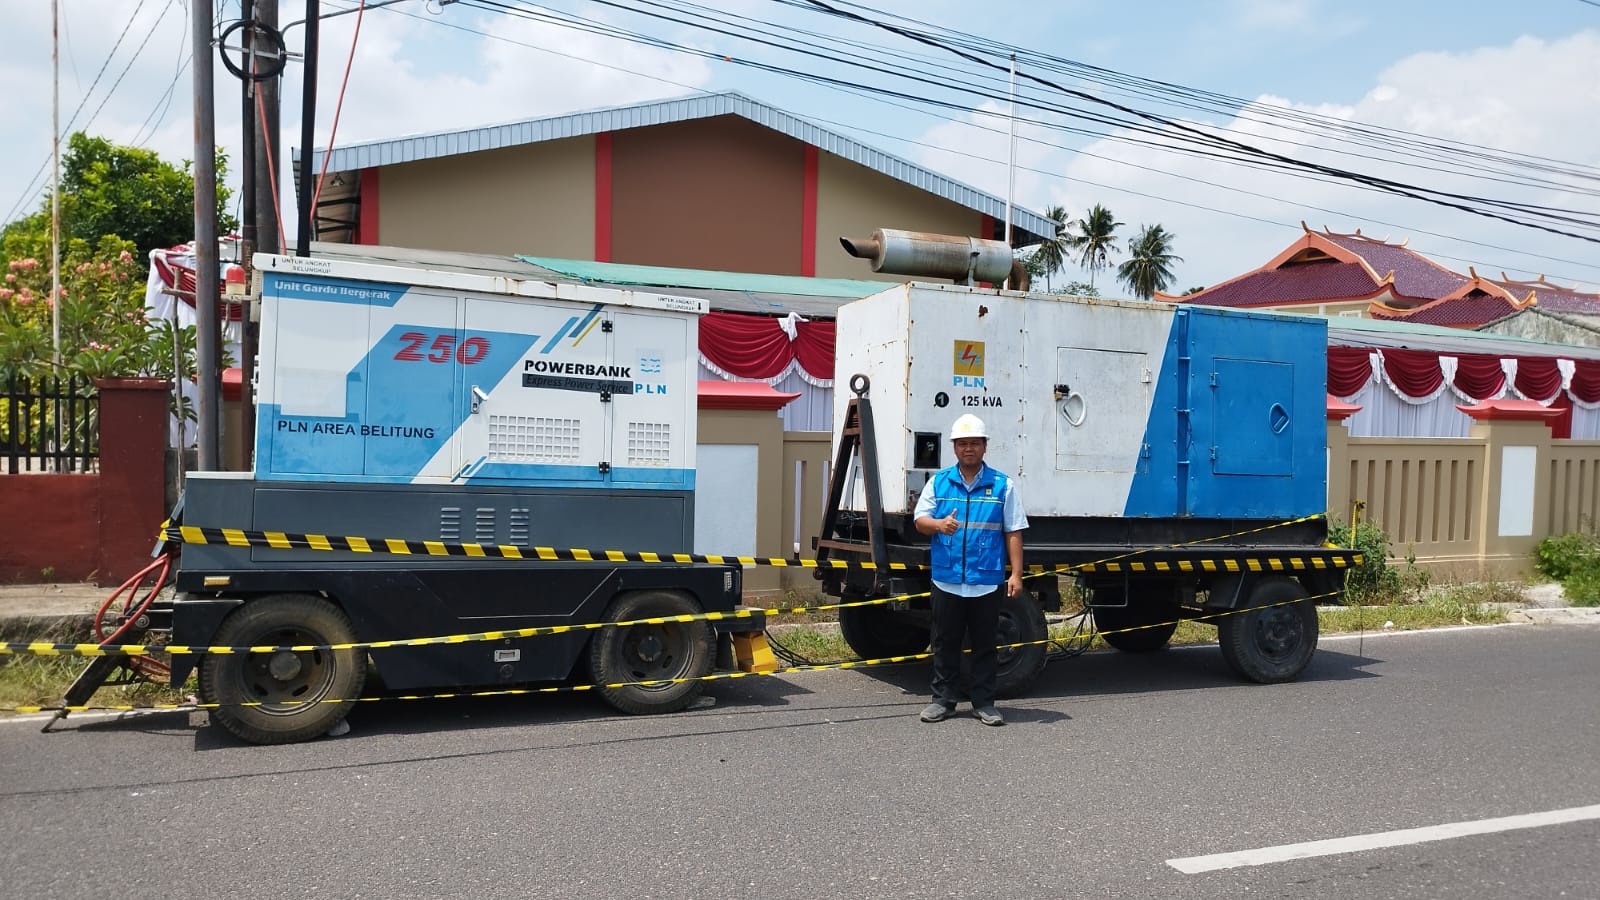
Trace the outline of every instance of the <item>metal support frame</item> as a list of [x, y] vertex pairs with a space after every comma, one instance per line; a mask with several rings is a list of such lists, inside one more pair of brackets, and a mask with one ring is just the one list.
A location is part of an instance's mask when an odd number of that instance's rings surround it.
[[[869, 554], [873, 564], [873, 592], [878, 592], [886, 582], [886, 565], [889, 561], [878, 467], [878, 459], [869, 397], [870, 381], [864, 374], [855, 374], [850, 381], [850, 387], [855, 396], [848, 401], [844, 427], [840, 433], [839, 445], [830, 475], [828, 498], [815, 548], [819, 563], [829, 559], [831, 550]], [[859, 453], [866, 494], [868, 543], [842, 539], [839, 517], [844, 490], [852, 460]], [[819, 565], [815, 572], [819, 579], [823, 577], [826, 567]]]

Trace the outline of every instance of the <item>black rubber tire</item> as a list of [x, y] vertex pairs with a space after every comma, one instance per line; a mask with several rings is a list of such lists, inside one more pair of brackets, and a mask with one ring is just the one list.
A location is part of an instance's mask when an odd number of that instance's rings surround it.
[[[1042, 642], [1048, 634], [1043, 610], [1028, 591], [1024, 590], [1013, 597], [1006, 597], [1002, 585], [996, 637], [997, 657], [996, 694], [1002, 698], [1014, 697], [1025, 693], [1043, 670], [1047, 661], [1047, 647]], [[1007, 647], [1018, 643], [1027, 643], [1022, 647]]]
[[[209, 710], [210, 720], [241, 739], [256, 744], [283, 744], [320, 737], [345, 717], [366, 683], [367, 655], [359, 650], [315, 650], [266, 654], [205, 655], [198, 669], [198, 689], [201, 702], [221, 705]], [[224, 619], [211, 641], [216, 646], [273, 646], [342, 644], [356, 641], [352, 622], [338, 606], [318, 596], [280, 593], [247, 600]]]
[[1148, 653], [1164, 649], [1177, 629], [1180, 609], [1175, 599], [1153, 595], [1164, 593], [1160, 585], [1127, 585], [1119, 583], [1094, 588], [1093, 603], [1109, 605], [1093, 605], [1092, 613], [1096, 631], [1109, 646], [1122, 652], [1133, 653]]
[[[839, 620], [841, 635], [848, 646], [863, 659], [876, 659], [919, 654], [927, 650], [930, 644], [931, 630], [928, 624], [920, 623], [909, 613], [893, 610], [883, 605], [839, 609]], [[859, 597], [850, 597], [846, 601], [864, 599]]]
[[[702, 693], [705, 682], [694, 680], [654, 685], [624, 684], [630, 682], [678, 679], [700, 679], [711, 672], [715, 659], [716, 640], [709, 624], [703, 622], [648, 624], [599, 630], [589, 644], [588, 668], [597, 692], [615, 709], [630, 714], [668, 713], [685, 709]], [[698, 614], [704, 610], [688, 595], [666, 591], [643, 591], [623, 594], [614, 599], [604, 616], [608, 622]]]
[[1257, 579], [1242, 610], [1225, 614], [1218, 620], [1219, 642], [1225, 662], [1237, 673], [1247, 679], [1264, 684], [1293, 680], [1309, 665], [1318, 641], [1318, 623], [1314, 604], [1305, 600], [1307, 592], [1299, 582], [1286, 576], [1270, 576]]

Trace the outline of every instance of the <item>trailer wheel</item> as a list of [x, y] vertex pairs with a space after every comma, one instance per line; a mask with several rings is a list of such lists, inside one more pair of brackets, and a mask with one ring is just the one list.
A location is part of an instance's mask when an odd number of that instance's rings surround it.
[[[686, 623], [672, 622], [603, 629], [596, 634], [589, 647], [589, 669], [597, 691], [614, 709], [631, 714], [665, 713], [683, 710], [703, 691], [704, 681], [675, 679], [698, 679], [710, 673], [714, 660], [715, 641], [711, 628], [703, 621]], [[625, 594], [616, 598], [606, 612], [607, 622], [699, 614], [703, 611], [696, 602], [682, 594], [664, 591], [646, 591]], [[657, 684], [636, 684], [645, 681], [664, 682]]]
[[1219, 642], [1224, 659], [1235, 672], [1258, 683], [1277, 683], [1291, 680], [1298, 676], [1310, 662], [1318, 641], [1318, 624], [1315, 606], [1306, 600], [1307, 592], [1299, 582], [1286, 576], [1269, 576], [1256, 581], [1246, 602], [1237, 610], [1225, 614], [1218, 620]]
[[[282, 650], [274, 653], [206, 655], [199, 666], [198, 683], [200, 700], [218, 707], [209, 710], [211, 721], [244, 740], [258, 744], [279, 744], [307, 740], [324, 734], [348, 714], [352, 701], [359, 697], [366, 679], [366, 653], [356, 650]], [[345, 613], [330, 601], [312, 595], [280, 594], [248, 600], [223, 620], [212, 640], [218, 646], [286, 646], [354, 643], [354, 629]]]
[[[997, 657], [996, 694], [1003, 698], [1017, 696], [1024, 693], [1043, 670], [1047, 660], [1047, 648], [1043, 642], [1048, 633], [1043, 611], [1028, 591], [1024, 590], [1014, 597], [1001, 596], [996, 637]], [[1026, 644], [1020, 647], [1008, 646], [1015, 644]]]
[[[851, 650], [865, 660], [919, 654], [929, 647], [931, 631], [928, 625], [920, 623], [907, 613], [893, 610], [883, 605], [839, 609], [839, 624], [842, 637]], [[844, 602], [865, 599], [858, 596], [846, 596]]]

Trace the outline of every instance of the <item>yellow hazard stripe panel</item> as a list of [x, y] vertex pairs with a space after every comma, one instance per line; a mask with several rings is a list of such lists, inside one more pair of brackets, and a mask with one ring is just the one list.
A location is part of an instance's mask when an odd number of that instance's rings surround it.
[[[459, 556], [474, 558], [540, 559], [545, 561], [626, 562], [731, 565], [844, 569], [848, 568], [877, 569], [874, 563], [853, 558], [819, 560], [609, 549], [535, 547], [526, 549], [513, 545], [492, 545], [275, 532], [263, 532], [182, 526], [162, 528], [161, 535], [165, 540], [198, 545], [261, 546], [277, 549], [304, 549], [404, 555]], [[1232, 558], [1217, 560], [1134, 561], [1119, 562], [1127, 557], [1195, 546], [1316, 519], [1320, 514], [1184, 544], [1142, 548], [1108, 559], [1067, 567], [1056, 567], [1058, 571], [1113, 572], [1221, 571], [1238, 572], [1243, 565], [1251, 571], [1336, 567], [1359, 564], [1359, 555], [1352, 564], [1330, 551], [1329, 557], [1247, 559], [1243, 564]], [[909, 571], [928, 568], [924, 564], [892, 562], [883, 567], [893, 571]]]

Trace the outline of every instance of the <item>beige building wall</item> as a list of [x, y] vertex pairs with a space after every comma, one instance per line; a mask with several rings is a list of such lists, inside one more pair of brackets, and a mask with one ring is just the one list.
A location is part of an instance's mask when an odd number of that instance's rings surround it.
[[[756, 501], [756, 526], [755, 541], [756, 555], [766, 557], [788, 557], [793, 552], [782, 544], [785, 532], [782, 519], [786, 489], [792, 493], [793, 485], [783, 479], [785, 439], [781, 420], [774, 410], [699, 409], [697, 421], [697, 444], [754, 445], [757, 449], [757, 483], [748, 486]], [[756, 567], [743, 572], [745, 592], [772, 592], [780, 588], [780, 571], [770, 567]], [[701, 473], [698, 477], [711, 477], [710, 473]]]
[[977, 235], [983, 220], [982, 214], [824, 151], [819, 154], [818, 171], [815, 275], [819, 277], [865, 279], [904, 282], [904, 276], [874, 275], [865, 261], [849, 257], [839, 244], [840, 236], [866, 237], [876, 228], [891, 228], [960, 235]]
[[595, 144], [592, 135], [382, 167], [378, 177], [379, 243], [390, 246], [500, 254], [522, 254], [586, 260], [594, 259], [595, 205]]

